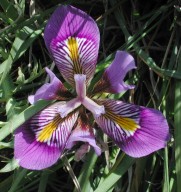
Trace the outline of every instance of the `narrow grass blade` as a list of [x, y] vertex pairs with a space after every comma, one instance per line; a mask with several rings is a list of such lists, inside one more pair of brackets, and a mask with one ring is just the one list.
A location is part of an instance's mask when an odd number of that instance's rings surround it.
[[[180, 192], [180, 188], [181, 174], [181, 131], [180, 127], [181, 123], [181, 80], [176, 80], [175, 91], [175, 97], [174, 112], [174, 116], [175, 124], [174, 122], [175, 128], [175, 166], [177, 182], [177, 192]], [[181, 72], [181, 48], [179, 49], [178, 60], [178, 72]]]
[[4, 11], [7, 15], [12, 21], [17, 19], [18, 15], [18, 13], [16, 9], [13, 4], [6, 0], [1, 0], [0, 3], [0, 4]]
[[98, 157], [97, 156], [93, 150], [91, 150], [87, 156], [84, 164], [81, 170], [80, 175], [78, 179], [82, 192], [86, 192], [90, 191], [90, 176], [93, 170]]
[[5, 168], [4, 166], [1, 170], [0, 168], [0, 173], [3, 173], [12, 171], [18, 167], [19, 166], [16, 160], [13, 158], [12, 161], [11, 159], [9, 163], [5, 165]]
[[24, 111], [18, 115], [14, 116], [11, 120], [7, 121], [9, 122], [3, 126], [0, 130], [0, 141], [1, 141], [7, 136], [12, 133], [13, 133], [13, 131], [27, 120], [33, 116], [35, 114], [47, 106], [52, 102], [48, 101], [45, 101], [41, 100], [43, 101], [39, 101], [35, 104], [37, 105], [33, 105], [28, 108]]
[[43, 27], [35, 31], [33, 30], [35, 29], [26, 26], [21, 30], [20, 31], [17, 36], [13, 44], [10, 52], [9, 55], [8, 59], [3, 62], [0, 67], [0, 73], [3, 73], [0, 82], [1, 85], [2, 83], [8, 74], [12, 66], [13, 62], [14, 62], [22, 56], [22, 55], [28, 48], [37, 37], [42, 33]]
[[13, 142], [0, 142], [0, 149], [7, 148], [13, 148]]
[[39, 185], [38, 192], [46, 192], [47, 182], [48, 184], [49, 173], [48, 175], [46, 171], [43, 171], [41, 174]]
[[16, 190], [18, 186], [21, 181], [22, 179], [23, 181], [23, 179], [27, 173], [28, 170], [24, 169], [19, 169], [15, 175], [17, 174], [18, 177], [15, 177], [10, 189], [8, 192], [16, 192]]
[[130, 167], [135, 161], [136, 160], [126, 155], [122, 156], [124, 157], [121, 157], [120, 161], [118, 160], [116, 164], [112, 169], [108, 175], [104, 180], [98, 187], [94, 192], [101, 192], [105, 191], [105, 192], [112, 188], [116, 183]]
[[10, 176], [3, 181], [0, 182], [0, 190], [3, 192], [8, 192], [10, 188], [13, 181], [13, 175]]

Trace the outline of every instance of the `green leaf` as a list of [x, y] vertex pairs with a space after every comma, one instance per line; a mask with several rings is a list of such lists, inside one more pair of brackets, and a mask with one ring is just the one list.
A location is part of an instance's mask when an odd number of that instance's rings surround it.
[[13, 142], [7, 142], [9, 143], [4, 142], [0, 142], [0, 149], [7, 148], [13, 148]]
[[48, 182], [48, 179], [50, 174], [47, 173], [47, 171], [43, 171], [41, 174], [39, 185], [38, 192], [46, 192], [46, 186]]
[[0, 73], [2, 73], [2, 75], [0, 83], [1, 85], [2, 83], [10, 71], [13, 63], [14, 62], [21, 57], [23, 53], [27, 50], [34, 40], [42, 33], [43, 27], [43, 26], [39, 29], [35, 31], [33, 30], [35, 29], [26, 26], [21, 30], [20, 30], [15, 39], [10, 52], [9, 55], [8, 59], [3, 62], [0, 66]]
[[16, 105], [16, 101], [12, 98], [11, 98], [7, 101], [6, 106], [6, 111], [7, 119], [9, 120], [11, 117], [16, 115], [15, 107]]
[[8, 192], [10, 188], [13, 181], [13, 175], [10, 176], [4, 180], [0, 182], [0, 188], [2, 192]]
[[161, 68], [157, 66], [153, 59], [144, 51], [137, 45], [134, 46], [135, 50], [140, 57], [145, 63], [146, 64], [154, 71], [160, 76], [165, 77], [163, 76], [167, 77], [171, 77], [179, 79], [181, 79], [181, 72], [174, 70], [165, 69], [161, 69]]
[[0, 4], [4, 11], [10, 19], [9, 22], [12, 22], [16, 20], [18, 16], [18, 14], [17, 10], [12, 3], [6, 0], [1, 0], [0, 3]]
[[[181, 131], [180, 127], [181, 123], [181, 80], [176, 80], [175, 91], [175, 96], [174, 113], [174, 117], [175, 123], [174, 121], [175, 129], [175, 162], [175, 166], [177, 181], [177, 192], [181, 191], [180, 190], [181, 172]], [[178, 59], [177, 64], [178, 62], [178, 72], [181, 72], [181, 64], [180, 66], [181, 60], [181, 49], [180, 47], [178, 55]]]
[[24, 169], [20, 169], [22, 168], [18, 169], [16, 174], [15, 175], [13, 182], [9, 191], [7, 192], [16, 192], [17, 190], [17, 188], [19, 184], [24, 178], [28, 171], [29, 170]]
[[51, 103], [53, 102], [51, 101], [45, 101], [41, 100], [39, 101], [33, 105], [28, 108], [18, 115], [17, 115], [8, 121], [8, 123], [0, 129], [0, 141], [1, 141], [10, 134], [12, 134], [12, 132], [26, 121], [38, 112], [47, 106]]
[[18, 84], [24, 84], [25, 79], [25, 75], [23, 73], [21, 68], [19, 66], [18, 68], [18, 76], [16, 82]]
[[93, 170], [98, 157], [97, 156], [92, 148], [91, 150], [88, 154], [86, 158], [86, 161], [85, 161], [80, 173], [78, 180], [80, 184], [81, 190], [86, 192], [90, 191], [91, 187], [90, 182], [90, 176]]
[[102, 191], [106, 192], [113, 187], [116, 183], [123, 175], [126, 171], [128, 171], [129, 168], [134, 162], [136, 160], [126, 155], [123, 157], [121, 157], [121, 162], [117, 161], [116, 165], [111, 169], [109, 174], [105, 178], [103, 182], [101, 182], [101, 183], [94, 192], [104, 192]]
[[1, 170], [0, 168], [0, 173], [3, 173], [12, 171], [18, 167], [19, 167], [17, 160], [16, 161], [13, 157], [12, 161], [11, 159], [10, 162], [5, 165], [5, 168], [4, 166]]

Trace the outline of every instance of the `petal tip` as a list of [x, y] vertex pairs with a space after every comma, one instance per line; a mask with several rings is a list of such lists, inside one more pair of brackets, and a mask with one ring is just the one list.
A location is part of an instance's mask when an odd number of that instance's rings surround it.
[[35, 95], [30, 95], [29, 97], [28, 95], [28, 100], [30, 104], [34, 104], [35, 101], [34, 96]]
[[124, 146], [123, 144], [122, 148], [124, 152], [133, 157], [139, 157], [146, 156], [154, 152], [163, 148], [167, 145], [168, 140], [170, 139], [169, 128], [168, 124], [165, 117], [163, 115], [160, 111], [153, 109], [142, 107], [139, 108], [141, 109], [140, 116], [140, 124], [141, 128], [137, 130], [132, 138], [129, 139], [130, 143], [129, 142]]
[[79, 80], [84, 81], [86, 80], [86, 75], [82, 74], [75, 74], [74, 77], [75, 82], [76, 81], [81, 81]]

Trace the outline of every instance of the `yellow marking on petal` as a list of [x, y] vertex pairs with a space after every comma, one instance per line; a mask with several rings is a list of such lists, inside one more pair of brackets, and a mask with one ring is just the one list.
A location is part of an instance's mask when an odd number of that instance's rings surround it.
[[70, 56], [72, 61], [74, 65], [73, 67], [74, 67], [73, 69], [75, 74], [82, 74], [82, 68], [79, 62], [79, 58], [78, 47], [78, 43], [76, 39], [77, 38], [71, 37], [68, 39], [68, 48], [70, 52]]
[[115, 122], [116, 123], [122, 128], [128, 131], [135, 131], [137, 129], [141, 127], [132, 119], [125, 117], [123, 117], [114, 113], [110, 111], [106, 111], [106, 114], [104, 114], [104, 118], [105, 117]]
[[44, 127], [40, 133], [39, 132], [38, 138], [37, 140], [41, 142], [45, 142], [49, 139], [51, 138], [52, 134], [56, 129], [58, 126], [58, 125], [62, 120], [62, 119], [58, 114], [51, 122]]

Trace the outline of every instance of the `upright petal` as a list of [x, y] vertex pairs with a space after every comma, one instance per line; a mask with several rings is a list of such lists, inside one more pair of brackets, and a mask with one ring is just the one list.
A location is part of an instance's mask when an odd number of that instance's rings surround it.
[[[97, 155], [99, 155], [101, 154], [101, 150], [97, 145], [95, 141], [95, 138], [92, 127], [90, 125], [88, 119], [85, 115], [82, 115], [78, 120], [77, 126], [75, 128], [71, 134], [67, 143], [66, 148], [69, 149], [73, 147], [76, 143], [76, 142], [80, 141], [85, 142], [92, 146], [94, 149]], [[85, 147], [84, 149], [86, 149]]]
[[86, 75], [76, 74], [74, 76], [76, 91], [77, 95], [80, 100], [83, 100], [86, 96], [86, 82], [85, 84], [86, 79]]
[[21, 166], [28, 169], [36, 170], [40, 170], [49, 167], [55, 163], [56, 163], [58, 159], [61, 155], [64, 149], [72, 128], [77, 118], [78, 114], [74, 112], [65, 118], [61, 118], [57, 111], [57, 106], [62, 105], [62, 101], [57, 103], [50, 106], [38, 113], [20, 127], [15, 131], [15, 142], [14, 149], [15, 157], [18, 161]]
[[28, 97], [29, 102], [32, 104], [33, 104], [40, 99], [48, 100], [52, 100], [62, 98], [70, 97], [71, 94], [68, 91], [64, 86], [62, 83], [55, 75], [50, 69], [46, 68], [45, 69], [50, 78], [50, 83], [47, 83], [42, 86], [36, 91], [35, 95], [32, 95]]
[[167, 122], [162, 113], [157, 110], [131, 104], [124, 103], [120, 101], [111, 100], [107, 100], [99, 102], [104, 105], [107, 113], [99, 117], [95, 117], [96, 121], [105, 133], [112, 138], [119, 147], [121, 147], [124, 152], [133, 157], [138, 157], [145, 156], [155, 151], [165, 147], [167, 142], [169, 138], [169, 128]]
[[134, 59], [131, 55], [124, 51], [117, 51], [115, 58], [112, 63], [105, 71], [102, 77], [99, 81], [95, 86], [94, 91], [95, 93], [100, 92], [119, 93], [126, 90], [135, 88], [133, 87], [135, 86], [125, 84], [125, 83], [123, 80], [128, 72], [129, 71], [132, 69], [136, 68], [135, 65]]
[[44, 36], [45, 42], [47, 47], [52, 55], [55, 62], [62, 75], [65, 79], [68, 82], [72, 85], [74, 85], [74, 74], [85, 74], [87, 78], [87, 84], [92, 77], [94, 73], [98, 54], [99, 44], [100, 37], [98, 28], [96, 24], [93, 19], [84, 12], [74, 7], [70, 6], [59, 6], [55, 11], [49, 20], [45, 29]]

